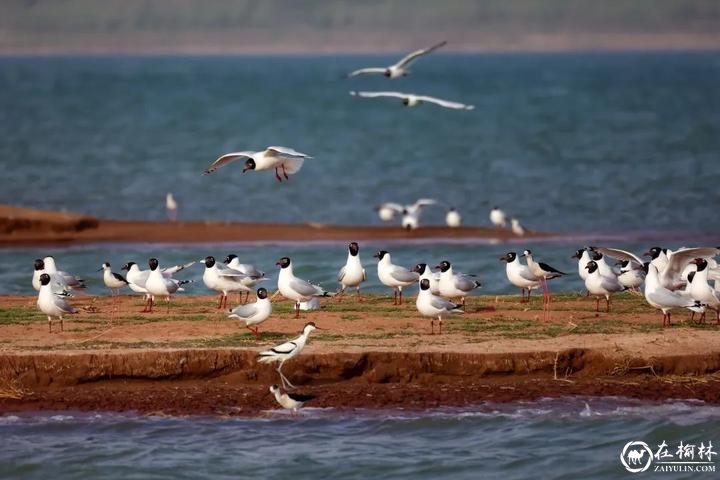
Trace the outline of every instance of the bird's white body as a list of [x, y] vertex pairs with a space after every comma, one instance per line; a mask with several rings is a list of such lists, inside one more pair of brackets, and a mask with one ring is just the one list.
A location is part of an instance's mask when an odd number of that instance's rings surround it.
[[269, 318], [272, 312], [272, 304], [268, 298], [259, 298], [254, 302], [238, 306], [230, 311], [229, 317], [244, 322], [248, 327], [255, 326], [260, 324]]
[[314, 297], [327, 296], [327, 292], [321, 287], [301, 279], [294, 275], [292, 262], [287, 267], [281, 268], [278, 278], [278, 289], [281, 295], [288, 299], [293, 300], [297, 303], [302, 302], [306, 302]]
[[230, 268], [238, 271], [246, 275], [241, 281], [244, 285], [252, 289], [258, 284], [267, 280], [265, 273], [259, 270], [253, 265], [240, 263], [239, 258], [235, 257], [227, 264]]
[[592, 295], [605, 297], [605, 299], [609, 301], [610, 297], [615, 293], [623, 291], [626, 289], [618, 280], [616, 275], [612, 274], [610, 276], [602, 274], [599, 268], [588, 274], [588, 275], [584, 282], [587, 290]]
[[492, 224], [496, 227], [501, 228], [505, 228], [507, 225], [508, 219], [507, 221], [507, 216], [504, 211], [496, 207], [490, 211], [489, 217]]
[[[70, 287], [66, 283], [63, 277], [55, 273], [49, 273], [51, 280], [50, 284], [52, 289], [55, 293], [61, 293], [70, 290]], [[33, 274], [32, 283], [33, 288], [37, 291], [39, 291], [41, 287], [40, 280], [40, 276], [44, 273], [48, 273], [43, 269], [41, 270], [34, 270]]]
[[203, 174], [209, 174], [226, 165], [235, 161], [242, 159], [253, 160], [253, 168], [246, 168], [242, 171], [253, 170], [257, 171], [270, 170], [274, 170], [278, 181], [282, 181], [280, 175], [288, 176], [297, 173], [301, 168], [305, 160], [313, 157], [288, 147], [272, 146], [260, 151], [244, 151], [228, 153], [220, 156]]
[[426, 290], [420, 289], [416, 301], [416, 306], [418, 311], [422, 316], [436, 318], [441, 321], [446, 317], [452, 315], [452, 314], [463, 313], [459, 306], [440, 297], [435, 295], [428, 289]]
[[390, 79], [396, 79], [408, 75], [410, 71], [409, 68], [411, 64], [421, 57], [430, 53], [446, 44], [446, 42], [444, 41], [427, 48], [421, 49], [411, 52], [396, 63], [386, 67], [371, 67], [359, 69], [352, 72], [347, 77], [354, 77], [359, 75], [374, 74], [381, 74]]
[[531, 290], [539, 287], [540, 284], [536, 276], [532, 274], [527, 266], [521, 263], [519, 257], [516, 256], [512, 261], [506, 263], [506, 274], [509, 281], [518, 288]]
[[[58, 270], [55, 261], [53, 257], [48, 256], [43, 259], [45, 269], [33, 275], [33, 287], [39, 291], [40, 287], [39, 276], [43, 273], [48, 273], [51, 277], [51, 284], [56, 283], [64, 289], [71, 289], [86, 288], [83, 280], [76, 276], [64, 271]], [[56, 289], [60, 287], [52, 287]]]
[[435, 295], [440, 295], [440, 290], [439, 286], [440, 278], [440, 272], [433, 272], [426, 264], [422, 272], [418, 272], [420, 275], [419, 280], [428, 279], [430, 287], [429, 291]]
[[61, 322], [61, 330], [63, 325], [63, 316], [69, 314], [74, 314], [78, 311], [65, 301], [65, 299], [54, 292], [52, 287], [49, 283], [46, 285], [41, 285], [38, 295], [37, 304], [38, 308], [47, 316], [49, 328], [52, 332], [52, 322], [54, 318], [59, 318]]
[[511, 230], [514, 235], [519, 236], [523, 236], [526, 234], [526, 230], [520, 223], [518, 219], [512, 217], [511, 222]]
[[384, 285], [399, 291], [402, 291], [402, 287], [408, 286], [416, 283], [419, 279], [419, 275], [401, 266], [393, 264], [389, 253], [385, 253], [379, 261], [377, 267], [378, 278]]
[[411, 93], [407, 93], [391, 91], [351, 91], [349, 95], [365, 98], [378, 98], [385, 97], [401, 99], [401, 103], [405, 106], [410, 108], [419, 106], [427, 103], [437, 105], [445, 108], [459, 110], [473, 110], [475, 106], [425, 95], [419, 95]]
[[583, 249], [580, 257], [578, 260], [578, 273], [581, 279], [585, 281], [589, 275], [586, 267], [588, 263], [591, 259], [589, 254], [587, 250]]
[[361, 262], [359, 254], [353, 256], [351, 252], [348, 252], [346, 263], [341, 269], [338, 274], [338, 280], [342, 287], [342, 291], [349, 287], [359, 287], [361, 283], [366, 280], [366, 274]]
[[321, 309], [321, 305], [320, 301], [318, 297], [314, 297], [309, 300], [304, 302], [299, 302], [298, 309], [302, 311], [312, 311]]
[[244, 284], [243, 281], [247, 276], [239, 271], [227, 267], [221, 268], [217, 262], [211, 267], [205, 267], [203, 274], [203, 281], [206, 287], [217, 292], [221, 292], [225, 296], [232, 292], [251, 292], [251, 288]]
[[103, 271], [103, 281], [106, 287], [111, 290], [111, 293], [115, 293], [119, 294], [120, 289], [130, 284], [127, 280], [119, 274], [112, 272], [110, 264], [104, 263], [102, 267]]
[[643, 283], [645, 278], [645, 271], [641, 268], [633, 268], [633, 269], [623, 272], [617, 277], [619, 282], [624, 286], [630, 289], [636, 289], [640, 287]]
[[712, 287], [708, 284], [708, 269], [704, 267], [704, 269], [696, 271], [693, 281], [688, 286], [688, 290], [693, 300], [698, 301], [707, 306], [715, 310], [720, 310], [720, 294]]
[[183, 291], [178, 281], [171, 278], [166, 277], [161, 270], [159, 266], [156, 270], [151, 270], [148, 276], [145, 284], [145, 288], [152, 298], [157, 297], [155, 296], [170, 298], [171, 295], [179, 291]]
[[454, 209], [450, 209], [446, 214], [446, 223], [448, 227], [452, 228], [456, 228], [462, 226], [462, 218], [459, 212]]
[[379, 218], [383, 221], [386, 222], [392, 221], [395, 218], [396, 210], [387, 204], [382, 204], [384, 205], [379, 206], [377, 210]]
[[660, 282], [658, 271], [656, 266], [650, 263], [645, 280], [644, 296], [649, 305], [662, 311], [664, 315], [663, 324], [667, 316], [669, 324], [669, 316], [672, 309], [677, 308], [686, 308], [691, 309], [697, 306], [690, 293], [683, 290], [673, 291], [666, 288]]
[[464, 297], [474, 290], [480, 287], [480, 282], [473, 280], [468, 276], [463, 274], [454, 274], [452, 265], [447, 270], [440, 273], [439, 285], [439, 291], [441, 296], [448, 298]]

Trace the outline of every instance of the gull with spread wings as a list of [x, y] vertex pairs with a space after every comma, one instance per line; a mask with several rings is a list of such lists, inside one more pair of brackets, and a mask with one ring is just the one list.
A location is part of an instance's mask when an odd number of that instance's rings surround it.
[[368, 74], [382, 74], [391, 79], [396, 79], [407, 75], [410, 73], [409, 66], [422, 56], [429, 54], [435, 50], [444, 46], [448, 42], [444, 41], [427, 48], [416, 50], [407, 55], [395, 64], [385, 67], [369, 67], [356, 70], [348, 74], [348, 78]]
[[288, 180], [290, 175], [297, 173], [301, 168], [305, 160], [312, 157], [288, 147], [271, 146], [262, 151], [246, 151], [234, 152], [225, 154], [220, 157], [204, 171], [203, 175], [207, 175], [230, 163], [241, 159], [245, 159], [243, 173], [252, 170], [256, 171], [267, 170], [274, 170], [277, 181], [282, 183], [283, 179]]
[[366, 98], [377, 98], [382, 97], [397, 98], [401, 99], [403, 105], [407, 107], [415, 107], [427, 103], [435, 104], [445, 108], [460, 110], [474, 110], [474, 106], [429, 96], [390, 91], [378, 91], [374, 92], [364, 91], [350, 91], [350, 95]]

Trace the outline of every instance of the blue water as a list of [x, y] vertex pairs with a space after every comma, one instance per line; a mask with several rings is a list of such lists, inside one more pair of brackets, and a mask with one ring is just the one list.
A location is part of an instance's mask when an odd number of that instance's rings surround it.
[[[594, 479], [633, 477], [620, 463], [620, 454], [628, 441], [644, 441], [654, 450], [665, 440], [672, 455], [680, 443], [720, 445], [720, 409], [697, 402], [640, 402], [626, 399], [562, 398], [506, 404], [483, 404], [460, 410], [443, 410], [418, 413], [398, 411], [367, 412], [308, 409], [295, 416], [271, 411], [256, 419], [139, 417], [121, 414], [48, 413], [0, 416], [0, 434], [4, 440], [0, 455], [0, 477], [5, 478], [230, 478], [351, 478], [477, 479], [575, 478]], [[663, 478], [714, 478], [718, 473], [663, 474]], [[645, 471], [647, 477], [659, 474]]]

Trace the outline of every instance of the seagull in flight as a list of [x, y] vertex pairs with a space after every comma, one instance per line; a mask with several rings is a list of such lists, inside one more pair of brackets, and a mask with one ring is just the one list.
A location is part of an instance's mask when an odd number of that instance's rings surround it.
[[419, 106], [425, 103], [431, 103], [446, 108], [460, 110], [472, 110], [476, 107], [472, 105], [441, 99], [436, 97], [391, 91], [350, 91], [350, 95], [365, 98], [377, 98], [382, 97], [397, 98], [401, 99], [401, 103], [407, 107], [414, 107]]
[[244, 151], [228, 153], [223, 155], [216, 160], [204, 171], [203, 175], [207, 175], [230, 163], [240, 159], [245, 159], [243, 173], [252, 170], [258, 171], [265, 170], [274, 170], [277, 181], [282, 183], [283, 179], [288, 180], [290, 175], [297, 173], [301, 168], [305, 160], [312, 157], [308, 155], [297, 151], [291, 148], [278, 146], [271, 146], [262, 151]]
[[410, 73], [409, 66], [422, 56], [426, 55], [446, 45], [447, 41], [443, 41], [428, 48], [416, 50], [408, 54], [395, 64], [385, 67], [369, 67], [356, 70], [348, 74], [348, 78], [368, 74], [382, 74], [391, 79], [396, 79], [407, 75]]

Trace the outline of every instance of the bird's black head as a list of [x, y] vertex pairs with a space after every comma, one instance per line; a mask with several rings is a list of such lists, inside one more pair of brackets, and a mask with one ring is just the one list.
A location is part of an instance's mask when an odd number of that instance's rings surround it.
[[44, 261], [43, 259], [36, 259], [34, 262], [34, 269], [37, 271], [42, 270], [45, 268]]
[[648, 273], [650, 262], [644, 262], [643, 265], [643, 270], [645, 274], [649, 274]]
[[427, 264], [423, 263], [419, 263], [414, 267], [412, 271], [417, 273], [421, 275], [424, 274], [427, 267]]
[[406, 98], [402, 100], [402, 104], [405, 106], [409, 106], [409, 99]]
[[39, 278], [41, 285], [48, 285], [50, 282], [50, 275], [45, 273], [42, 273]]
[[507, 254], [499, 258], [499, 260], [509, 263], [513, 262], [517, 258], [517, 254], [514, 252], [508, 252]]
[[451, 265], [449, 261], [443, 261], [434, 268], [441, 270], [439, 271], [444, 272], [445, 272], [449, 270], [451, 267]]
[[449, 209], [449, 212], [453, 212], [456, 211], [456, 208], [451, 206]]
[[570, 257], [572, 258], [581, 259], [582, 256], [585, 250], [583, 249], [578, 249], [573, 256]]
[[259, 288], [256, 293], [258, 299], [266, 299], [268, 295], [268, 293], [266, 289], [264, 288]]
[[602, 259], [603, 258], [603, 254], [594, 250], [590, 250], [590, 255], [591, 257], [594, 261], [598, 261]]
[[248, 158], [245, 162], [243, 170], [243, 174], [244, 173], [249, 170], [255, 170], [256, 168], [256, 164], [253, 158]]
[[708, 263], [704, 258], [696, 258], [689, 263], [696, 264], [697, 268], [698, 273], [699, 272], [705, 270], [706, 267], [707, 269]]
[[212, 256], [208, 256], [204, 259], [204, 263], [207, 268], [211, 268], [215, 265], [216, 261], [214, 257]]
[[524, 251], [522, 255], [523, 257], [527, 257], [532, 255], [532, 252], [528, 249], [524, 250]]
[[657, 258], [663, 251], [664, 250], [660, 247], [653, 247], [643, 254], [645, 256], [650, 256], [653, 260]]
[[384, 73], [384, 77], [385, 76], [389, 78], [391, 75], [391, 73], [390, 69], [386, 69]]
[[234, 259], [238, 256], [234, 254], [230, 254], [226, 256], [223, 262], [223, 263], [228, 264]]
[[688, 273], [687, 278], [688, 282], [691, 284], [696, 274], [696, 272], [694, 271], [692, 271]]
[[426, 278], [427, 279], [422, 279], [420, 282], [420, 289], [423, 290], [428, 290], [430, 287], [430, 283], [428, 279]]
[[135, 265], [135, 262], [129, 261], [131, 262], [128, 262], [120, 269], [123, 270], [129, 271], [132, 266]]
[[357, 256], [359, 252], [359, 246], [357, 242], [351, 242], [348, 246], [349, 253], [353, 256]]
[[372, 257], [379, 259], [377, 260], [382, 260], [387, 253], [388, 255], [388, 252], [383, 250], [379, 251]]
[[596, 262], [594, 261], [589, 261], [586, 266], [585, 268], [588, 270], [588, 273], [592, 273], [598, 269], [598, 266]]
[[155, 270], [158, 268], [159, 264], [158, 260], [156, 258], [153, 258], [149, 259], [148, 263], [150, 270], [154, 271]]
[[289, 257], [283, 257], [275, 263], [278, 265], [282, 268], [286, 268], [291, 265], [290, 264], [291, 262]]
[[492, 207], [492, 210], [498, 210], [499, 208], [500, 207], [496, 205]]

